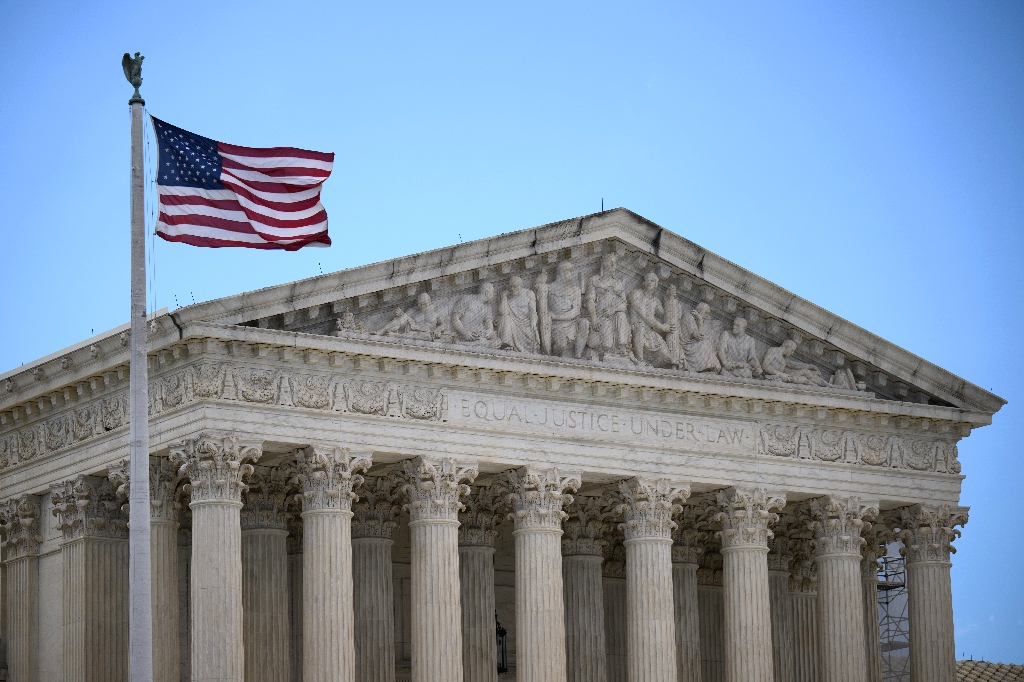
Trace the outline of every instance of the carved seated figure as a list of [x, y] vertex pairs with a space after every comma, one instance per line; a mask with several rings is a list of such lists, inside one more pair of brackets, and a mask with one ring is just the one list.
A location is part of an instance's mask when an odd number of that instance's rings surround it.
[[721, 374], [744, 378], [760, 377], [763, 372], [755, 352], [755, 346], [754, 339], [746, 334], [747, 320], [741, 317], [735, 317], [732, 329], [723, 331], [720, 338], [718, 348], [718, 356], [722, 367]]
[[480, 285], [478, 294], [467, 294], [460, 297], [453, 307], [451, 314], [451, 324], [457, 343], [493, 348], [498, 348], [501, 344], [500, 338], [495, 330], [493, 309], [494, 287], [490, 282], [485, 282]]
[[409, 313], [396, 307], [393, 319], [375, 333], [379, 335], [430, 341], [452, 342], [453, 338], [446, 326], [442, 317], [432, 303], [429, 294], [421, 293], [417, 299], [417, 308]]
[[772, 348], [766, 352], [762, 365], [763, 372], [766, 379], [797, 384], [821, 386], [828, 386], [828, 382], [823, 379], [817, 367], [806, 363], [800, 362], [792, 358], [797, 346], [796, 342], [791, 339], [785, 341], [780, 347]]
[[679, 348], [677, 365], [686, 370], [697, 373], [720, 373], [721, 363], [718, 357], [711, 326], [710, 307], [706, 302], [701, 302], [694, 309], [684, 312], [680, 320], [678, 335]]

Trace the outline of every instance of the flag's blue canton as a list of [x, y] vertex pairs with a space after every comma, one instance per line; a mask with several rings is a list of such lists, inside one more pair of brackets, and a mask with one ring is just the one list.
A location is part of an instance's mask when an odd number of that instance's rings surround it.
[[157, 184], [172, 186], [184, 186], [211, 189], [225, 189], [220, 180], [222, 158], [218, 152], [217, 142], [184, 130], [152, 117], [159, 145], [159, 169], [157, 173]]

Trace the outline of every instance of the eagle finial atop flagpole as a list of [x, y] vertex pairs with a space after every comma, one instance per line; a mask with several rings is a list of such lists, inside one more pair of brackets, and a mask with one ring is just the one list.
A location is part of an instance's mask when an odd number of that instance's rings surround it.
[[122, 58], [122, 66], [126, 78], [135, 89], [133, 96], [129, 101], [129, 104], [138, 102], [144, 105], [145, 103], [139, 91], [143, 81], [142, 74], [142, 62], [145, 58], [137, 51], [133, 58], [127, 51]]

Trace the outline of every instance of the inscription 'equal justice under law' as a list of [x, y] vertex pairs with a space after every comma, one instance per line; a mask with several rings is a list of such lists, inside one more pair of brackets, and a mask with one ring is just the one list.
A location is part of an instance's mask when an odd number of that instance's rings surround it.
[[459, 416], [466, 419], [569, 431], [589, 431], [622, 436], [680, 440], [693, 443], [710, 444], [726, 447], [752, 449], [754, 445], [753, 430], [742, 427], [725, 425], [706, 421], [681, 420], [650, 415], [622, 414], [581, 407], [557, 407], [501, 400], [479, 399], [464, 397], [459, 400]]

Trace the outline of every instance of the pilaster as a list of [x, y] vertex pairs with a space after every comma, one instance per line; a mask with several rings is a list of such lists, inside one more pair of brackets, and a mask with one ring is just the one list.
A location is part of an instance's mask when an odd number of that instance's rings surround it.
[[518, 682], [565, 682], [567, 678], [564, 591], [562, 580], [561, 551], [562, 522], [566, 516], [563, 506], [573, 503], [573, 497], [564, 491], [577, 490], [582, 482], [579, 474], [564, 474], [556, 468], [524, 467], [507, 472], [507, 499], [513, 509], [515, 547], [516, 629], [516, 676]]
[[820, 674], [822, 682], [855, 682], [867, 679], [867, 662], [862, 582], [861, 577], [861, 549], [865, 543], [860, 534], [866, 520], [878, 514], [877, 504], [862, 504], [858, 497], [827, 497], [810, 500], [809, 507], [811, 520], [808, 525], [814, 536], [814, 548], [818, 579], [817, 622], [819, 636]]
[[565, 607], [567, 676], [569, 682], [607, 682], [604, 594], [602, 569], [604, 550], [608, 543], [603, 538], [611, 526], [606, 520], [607, 507], [599, 498], [589, 497], [576, 500], [566, 508], [567, 518], [563, 521], [562, 564]]
[[952, 543], [961, 533], [955, 526], [964, 526], [968, 520], [969, 509], [965, 507], [916, 505], [900, 510], [898, 522], [899, 530], [898, 537], [902, 540], [906, 559], [909, 621], [911, 675], [913, 679], [935, 682], [956, 682], [956, 666], [950, 570], [951, 566], [950, 555], [956, 551]]
[[253, 463], [262, 456], [262, 443], [230, 435], [202, 434], [170, 446], [170, 458], [189, 481], [185, 488], [191, 499], [189, 506], [192, 513], [192, 544], [190, 577], [191, 673], [193, 682], [242, 682], [244, 678], [244, 654], [240, 510], [242, 506], [241, 496], [247, 487], [246, 480], [254, 471]]
[[461, 597], [458, 543], [458, 513], [465, 509], [461, 499], [470, 493], [468, 483], [476, 479], [478, 470], [475, 462], [462, 462], [449, 457], [439, 458], [418, 457], [403, 462], [404, 484], [402, 490], [409, 500], [405, 507], [410, 515], [412, 618], [412, 678], [420, 682], [451, 682], [464, 679], [461, 627]]
[[359, 472], [367, 470], [372, 462], [370, 456], [352, 454], [349, 449], [337, 446], [315, 444], [296, 453], [297, 474], [293, 480], [301, 489], [303, 530], [303, 682], [355, 682], [353, 575], [351, 533], [352, 503], [356, 496], [353, 489], [363, 482]]
[[504, 505], [499, 486], [491, 485], [477, 489], [476, 494], [470, 494], [465, 501], [465, 510], [459, 514], [460, 525], [458, 529], [460, 586], [462, 603], [463, 679], [467, 682], [497, 682], [497, 655], [495, 642], [494, 540], [499, 536], [496, 528], [503, 519], [502, 509]]
[[38, 681], [38, 621], [39, 617], [38, 588], [38, 553], [42, 539], [40, 533], [40, 503], [38, 497], [33, 495], [24, 495], [0, 503], [0, 520], [4, 527], [5, 538], [3, 542], [4, 557], [6, 604], [5, 627], [7, 635], [7, 662], [9, 679], [30, 682]]
[[61, 550], [63, 569], [63, 666], [65, 682], [128, 682], [128, 639], [128, 562], [127, 521], [113, 487], [108, 478], [80, 476], [75, 479], [51, 485], [53, 511], [63, 535]]
[[769, 526], [779, 519], [773, 510], [783, 508], [786, 496], [770, 492], [763, 488], [731, 488], [717, 494], [718, 511], [714, 519], [720, 524], [724, 574], [725, 650], [726, 682], [771, 682], [774, 676], [773, 665], [770, 608], [770, 595], [767, 565]]
[[677, 503], [687, 500], [690, 492], [689, 484], [672, 482], [665, 479], [636, 478], [619, 483], [616, 513], [622, 516], [628, 571], [627, 578], [627, 618], [629, 682], [654, 682], [673, 678], [677, 673], [675, 630], [672, 572], [672, 532], [677, 527], [671, 517], [682, 508]]
[[400, 481], [394, 474], [367, 479], [357, 491], [361, 497], [353, 505], [352, 539], [355, 637], [355, 682], [395, 682], [395, 637], [392, 565], [392, 534], [397, 525], [395, 518], [401, 507], [398, 503]]

